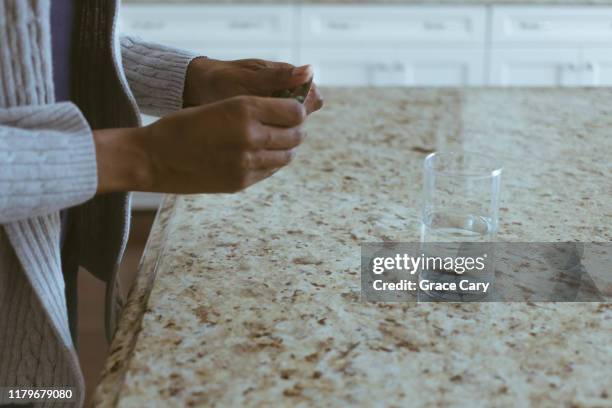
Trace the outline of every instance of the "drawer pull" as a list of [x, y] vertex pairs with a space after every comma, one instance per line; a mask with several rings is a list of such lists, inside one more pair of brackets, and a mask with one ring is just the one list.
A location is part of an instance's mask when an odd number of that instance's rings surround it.
[[519, 23], [519, 27], [524, 30], [534, 31], [543, 29], [542, 28], [542, 24], [540, 22], [532, 21], [522, 21]]
[[251, 21], [242, 20], [244, 21], [230, 21], [228, 24], [229, 28], [239, 30], [247, 30], [259, 28], [263, 25], [259, 22]]
[[134, 21], [131, 25], [133, 29], [146, 30], [156, 30], [161, 29], [165, 27], [165, 25], [164, 21], [159, 20], [157, 21]]
[[327, 25], [329, 29], [336, 30], [348, 30], [352, 28], [348, 22], [338, 21], [329, 21]]
[[428, 21], [430, 22], [424, 22], [423, 25], [424, 29], [430, 31], [437, 31], [444, 30], [446, 27], [444, 23], [442, 22]]
[[367, 69], [374, 71], [400, 71], [404, 70], [404, 64], [401, 62], [393, 62], [391, 63], [374, 63], [369, 65]]

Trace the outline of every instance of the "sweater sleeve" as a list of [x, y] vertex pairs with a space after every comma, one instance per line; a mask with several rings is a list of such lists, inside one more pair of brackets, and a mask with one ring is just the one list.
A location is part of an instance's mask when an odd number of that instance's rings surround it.
[[95, 194], [97, 186], [97, 168], [92, 131], [77, 107], [70, 102], [44, 105], [26, 106], [4, 109], [0, 107], [0, 224], [50, 213], [85, 202]]
[[170, 47], [143, 41], [135, 37], [123, 36], [120, 38], [122, 61], [123, 67], [130, 87], [136, 99], [138, 106], [143, 113], [156, 116], [162, 116], [171, 112], [181, 109], [183, 105], [183, 92], [188, 65], [197, 56], [189, 52]]

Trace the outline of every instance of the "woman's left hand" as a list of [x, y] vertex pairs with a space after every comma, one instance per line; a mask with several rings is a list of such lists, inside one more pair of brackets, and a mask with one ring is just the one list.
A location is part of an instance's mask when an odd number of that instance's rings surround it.
[[[312, 68], [308, 65], [297, 67], [287, 63], [273, 62], [256, 59], [249, 59], [230, 61], [222, 61], [201, 57], [193, 60], [189, 65], [186, 78], [184, 93], [184, 103], [185, 107], [202, 105], [239, 95], [270, 96], [275, 92], [295, 88], [311, 80], [313, 75]], [[321, 108], [323, 104], [323, 98], [313, 82], [304, 104], [308, 114]]]

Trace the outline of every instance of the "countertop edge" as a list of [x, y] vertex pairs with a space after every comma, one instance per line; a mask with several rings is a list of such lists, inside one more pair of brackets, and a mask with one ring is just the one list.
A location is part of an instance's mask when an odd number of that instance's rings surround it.
[[174, 212], [176, 196], [172, 195], [165, 195], [162, 203], [157, 213], [139, 265], [135, 281], [130, 289], [117, 331], [114, 337], [103, 369], [100, 375], [100, 380], [95, 389], [91, 404], [92, 407], [115, 407], [118, 402], [122, 385], [130, 362], [132, 353], [140, 332], [142, 320], [156, 276], [158, 262], [163, 252], [165, 238], [170, 220]]

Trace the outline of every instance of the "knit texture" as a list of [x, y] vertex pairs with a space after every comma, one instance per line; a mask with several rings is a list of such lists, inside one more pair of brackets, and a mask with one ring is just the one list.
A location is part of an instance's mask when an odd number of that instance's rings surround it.
[[156, 116], [162, 116], [168, 113], [182, 108], [184, 84], [188, 64], [196, 56], [192, 53], [151, 43], [133, 37], [125, 36], [121, 38], [121, 53], [127, 79], [141, 111], [146, 114]]
[[[60, 237], [59, 209], [70, 207], [80, 245], [74, 255], [78, 262], [107, 283], [107, 329], [113, 334], [120, 305], [117, 301], [117, 269], [127, 241], [129, 221], [129, 195], [122, 193], [94, 196], [97, 180], [93, 135], [87, 120], [73, 103], [54, 103], [51, 56], [49, 0], [0, 0], [0, 386], [41, 387], [74, 387], [77, 402], [65, 403], [46, 401], [40, 407], [83, 406], [84, 384], [69, 329], [59, 241]], [[115, 34], [117, 1], [102, 1], [86, 11], [103, 26], [109, 54], [104, 69], [113, 71], [110, 77], [119, 88], [118, 116], [97, 121], [97, 126], [136, 126], [138, 122], [136, 101], [141, 102], [143, 111], [164, 114], [181, 107], [185, 74], [192, 54], [151, 44], [140, 44], [133, 38], [125, 41], [125, 73], [118, 38]]]
[[[59, 386], [75, 388], [77, 405], [82, 405], [84, 384], [68, 328], [63, 276], [60, 266], [59, 237], [59, 209], [82, 202], [94, 195], [96, 187], [96, 170], [94, 146], [91, 131], [73, 104], [53, 104], [53, 87], [50, 51], [49, 4], [44, 2], [9, 1], [0, 1], [0, 223], [6, 223], [0, 237], [0, 386]], [[71, 406], [76, 405], [49, 402], [46, 406]]]
[[[95, 193], [97, 182], [95, 152], [91, 130], [75, 105], [68, 103], [32, 105], [0, 110], [0, 223], [5, 223], [34, 216], [48, 214], [84, 201], [92, 197]], [[11, 89], [15, 83], [15, 78], [7, 78], [10, 74], [4, 70], [0, 84], [4, 89], [0, 93], [5, 95], [19, 93], [19, 89]], [[1, 49], [0, 53], [4, 54], [7, 49]]]

